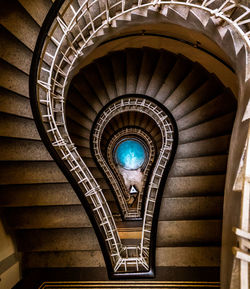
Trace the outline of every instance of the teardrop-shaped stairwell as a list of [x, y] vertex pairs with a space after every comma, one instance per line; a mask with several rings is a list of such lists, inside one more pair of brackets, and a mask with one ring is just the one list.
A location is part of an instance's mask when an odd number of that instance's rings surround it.
[[[66, 105], [67, 121], [70, 135], [82, 157], [90, 168], [106, 196], [116, 219], [120, 236], [124, 243], [131, 244], [138, 242], [141, 232], [141, 222], [122, 221], [119, 209], [109, 185], [94, 160], [90, 150], [90, 136], [92, 127], [97, 115], [105, 105], [119, 96], [129, 94], [140, 94], [156, 100], [170, 110], [177, 122], [179, 133], [179, 144], [173, 165], [165, 185], [158, 224], [157, 245], [156, 254], [157, 280], [194, 280], [219, 281], [221, 229], [224, 185], [229, 144], [236, 108], [236, 102], [230, 90], [222, 85], [215, 75], [209, 73], [198, 63], [193, 62], [181, 55], [176, 55], [167, 51], [148, 48], [139, 49], [129, 48], [122, 51], [113, 52], [83, 68], [71, 83]], [[21, 0], [12, 0], [4, 3], [4, 8], [0, 13], [1, 19], [0, 36], [2, 40], [0, 52], [0, 82], [0, 139], [0, 204], [8, 224], [15, 233], [18, 252], [23, 253], [22, 266], [28, 277], [40, 278], [43, 271], [52, 279], [74, 279], [105, 280], [107, 276], [102, 253], [93, 229], [85, 212], [72, 188], [51, 157], [40, 138], [30, 109], [28, 84], [29, 78], [29, 70], [36, 41], [43, 21], [54, 1], [46, 0], [29, 1]], [[179, 23], [195, 23], [219, 42], [234, 59], [245, 59], [246, 49], [224, 25], [215, 30], [217, 22], [206, 15], [202, 18], [194, 8], [190, 9], [188, 14], [175, 7], [162, 7], [159, 13], [156, 6], [147, 10], [139, 9], [112, 22], [110, 26], [100, 31], [86, 49], [88, 51], [93, 43], [100, 43], [108, 33], [131, 21], [152, 20], [160, 13], [162, 18], [168, 17], [173, 23], [178, 15]], [[128, 125], [145, 127], [155, 139], [154, 130], [135, 114], [118, 119], [109, 133], [115, 132], [118, 127]], [[90, 9], [93, 14], [104, 4], [100, 0], [97, 6]], [[76, 9], [82, 1], [72, 1]], [[113, 9], [111, 15], [115, 15], [117, 11]], [[87, 23], [88, 19], [80, 20]]]
[[[131, 95], [142, 94], [146, 97], [154, 98], [170, 110], [176, 120], [179, 132], [179, 143], [175, 159], [165, 187], [160, 211], [157, 241], [157, 266], [170, 268], [179, 267], [186, 267], [203, 270], [217, 267], [219, 263], [223, 198], [223, 190], [231, 128], [234, 118], [236, 102], [230, 90], [224, 87], [214, 74], [209, 74], [201, 65], [192, 62], [181, 55], [175, 55], [166, 51], [147, 48], [141, 49], [128, 49], [111, 53], [104, 57], [97, 60], [81, 70], [73, 79], [69, 90], [66, 107], [67, 123], [69, 133], [79, 152], [103, 190], [118, 223], [118, 229], [124, 244], [137, 243], [141, 235], [141, 222], [121, 221], [118, 205], [112, 197], [110, 184], [96, 164], [91, 153], [91, 129], [96, 117], [104, 105], [115, 98], [127, 94]], [[157, 141], [157, 128], [151, 126], [145, 116], [134, 113], [128, 115], [118, 115], [105, 131], [105, 135], [107, 139], [124, 126], [140, 127], [145, 130]]]

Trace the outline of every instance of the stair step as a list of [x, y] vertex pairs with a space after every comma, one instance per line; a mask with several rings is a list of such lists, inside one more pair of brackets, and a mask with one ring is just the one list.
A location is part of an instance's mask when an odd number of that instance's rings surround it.
[[166, 101], [166, 100], [173, 92], [188, 74], [191, 69], [193, 64], [190, 60], [183, 56], [179, 56], [175, 64], [172, 69], [167, 76], [166, 80], [164, 82], [161, 87], [156, 96], [156, 99], [163, 103]]
[[79, 110], [82, 114], [83, 115], [91, 121], [93, 122], [95, 120], [96, 114], [95, 110], [85, 101], [81, 95], [74, 87], [70, 87], [68, 94], [71, 96], [67, 98], [67, 102], [68, 102], [75, 107], [74, 108]]
[[156, 253], [156, 266], [163, 267], [163, 266], [190, 267], [204, 267], [202, 266], [211, 267], [220, 267], [220, 247], [212, 246], [208, 247], [165, 247], [157, 248]]
[[81, 205], [65, 206], [61, 206], [56, 206], [30, 207], [10, 208], [6, 208], [5, 212], [6, 214], [6, 219], [8, 223], [12, 228], [19, 229], [33, 229], [64, 228], [80, 228], [91, 227], [91, 225], [87, 215], [84, 209]]
[[90, 131], [92, 127], [93, 122], [89, 119], [77, 109], [69, 103], [68, 102], [66, 112], [67, 118], [68, 120], [68, 118], [76, 123], [77, 123], [83, 127], [89, 130]]
[[84, 96], [84, 101], [87, 102], [88, 106], [92, 107], [93, 110], [97, 113], [101, 110], [102, 106], [98, 98], [94, 93], [91, 87], [90, 86], [82, 73], [79, 73], [73, 78], [72, 83], [71, 85], [75, 85], [73, 86], [79, 91], [82, 96]]
[[[53, 206], [51, 205], [47, 206], [35, 207], [36, 206], [28, 207], [9, 207], [5, 209], [8, 223], [12, 228], [17, 229], [37, 229], [56, 228], [60, 229], [65, 228], [74, 228], [91, 227], [90, 222], [84, 208], [83, 208], [81, 204], [73, 205], [67, 205], [66, 204]], [[115, 203], [113, 202], [109, 202], [110, 209], [114, 215], [118, 215], [119, 212]]]
[[[90, 8], [89, 6], [89, 11], [93, 20], [95, 18], [100, 14], [100, 4], [97, 2], [96, 1], [93, 5], [92, 4]], [[96, 26], [99, 26], [101, 24], [100, 19], [96, 19], [98, 20], [94, 20], [96, 21], [94, 22]], [[86, 18], [86, 21], [89, 20], [89, 16], [87, 13], [85, 20]]]
[[215, 156], [207, 156], [192, 158], [179, 159], [175, 159], [171, 168], [169, 175], [171, 177], [183, 176], [202, 175], [217, 174], [221, 174], [226, 171], [227, 159], [227, 155], [217, 155]]
[[[157, 248], [156, 253], [156, 267], [170, 267], [174, 266], [179, 267], [218, 267], [220, 263], [220, 247], [177, 247], [173, 248]], [[38, 252], [26, 253], [24, 256], [24, 263], [26, 268], [57, 267], [57, 268], [64, 267], [104, 267], [105, 265], [101, 251], [69, 251], [65, 252]]]
[[222, 28], [223, 32], [224, 30], [223, 35], [226, 30], [226, 28], [221, 26], [222, 25], [218, 25], [218, 18], [213, 17], [209, 17], [208, 21], [205, 28], [207, 33], [208, 37], [213, 37], [214, 41], [218, 42], [216, 43], [221, 43], [222, 41], [222, 37], [220, 33]]
[[40, 136], [39, 135], [34, 121], [31, 119], [20, 117], [15, 116], [7, 114], [0, 114], [0, 135], [5, 137], [20, 138], [27, 139], [40, 140]]
[[196, 90], [205, 82], [208, 76], [208, 72], [199, 64], [195, 62], [192, 69], [187, 75], [179, 84], [171, 94], [166, 100], [164, 104], [167, 108], [171, 111], [189, 95], [193, 93]]
[[129, 9], [134, 7], [138, 5], [138, 4], [137, 0], [132, 0], [130, 1], [125, 3], [125, 9]]
[[[151, 79], [147, 88], [146, 95], [148, 95], [152, 97], [155, 97], [160, 88], [162, 84], [173, 67], [176, 61], [176, 57], [174, 54], [170, 53], [166, 53], [166, 51], [161, 49], [157, 65], [154, 71]], [[158, 99], [157, 97], [155, 98], [161, 101], [161, 98]]]
[[29, 96], [29, 79], [28, 75], [5, 61], [0, 59], [0, 78], [1, 86], [5, 88], [6, 89], [21, 95], [28, 98]]
[[187, 20], [186, 22], [187, 14], [188, 9], [186, 7], [180, 8], [178, 10], [177, 5], [169, 7], [168, 6], [167, 17], [169, 20], [175, 22], [176, 20], [178, 24], [184, 26], [186, 24], [187, 26]]
[[103, 138], [109, 138], [110, 136], [111, 135], [120, 128], [122, 127], [121, 120], [122, 119], [119, 114], [118, 116], [114, 117], [108, 124], [106, 128], [103, 133]]
[[70, 134], [71, 139], [74, 144], [78, 147], [82, 147], [86, 149], [89, 149], [90, 147], [89, 139], [83, 138], [77, 135]]
[[223, 135], [231, 133], [233, 122], [234, 122], [235, 114], [234, 112], [227, 114], [216, 118], [212, 120], [208, 121], [187, 129], [185, 130], [179, 131], [179, 144], [181, 144], [193, 142], [200, 140], [204, 140], [204, 139]]
[[45, 162], [37, 161], [16, 162], [0, 162], [0, 169], [1, 173], [0, 178], [0, 183], [4, 185], [41, 183], [65, 182], [65, 178], [61, 171], [58, 167], [55, 162], [51, 161], [43, 161]]
[[80, 201], [69, 183], [65, 182], [66, 183], [54, 183], [42, 184], [18, 185], [8, 185], [0, 187], [0, 206], [5, 207], [34, 207], [38, 206], [75, 205], [79, 205]]
[[126, 52], [126, 62], [127, 68], [126, 66], [127, 71], [126, 76], [126, 93], [128, 94], [135, 93], [137, 84], [140, 67], [142, 59], [142, 55], [141, 50], [129, 48], [125, 50]]
[[0, 153], [0, 161], [23, 161], [21, 160], [28, 161], [37, 160], [46, 161], [50, 160], [51, 161], [52, 159], [49, 153], [42, 142], [41, 141], [27, 140], [20, 139], [6, 138], [2, 138], [0, 137], [1, 148]]
[[79, 154], [80, 154], [82, 158], [84, 157], [89, 158], [93, 157], [92, 156], [90, 148], [82, 147], [77, 147], [77, 150]]
[[220, 136], [199, 141], [188, 143], [183, 144], [179, 144], [176, 154], [176, 158], [189, 158], [205, 156], [220, 154], [227, 154], [228, 152], [229, 144], [231, 135], [226, 135], [224, 136]]
[[223, 37], [222, 43], [222, 47], [226, 47], [224, 49], [227, 54], [235, 57], [241, 48], [242, 48], [243, 44], [242, 45], [243, 41], [238, 37], [237, 33], [235, 36], [233, 31], [231, 31], [231, 26], [230, 29], [227, 29], [225, 34]]
[[110, 190], [110, 187], [109, 186], [102, 176], [100, 177], [102, 178], [96, 177], [96, 179], [97, 183], [101, 186], [102, 190]]
[[108, 57], [104, 57], [104, 58], [99, 59], [96, 63], [103, 82], [104, 84], [110, 100], [114, 99], [117, 95], [116, 89], [114, 85], [114, 78], [113, 74], [112, 67], [110, 64], [110, 60]]
[[[121, 28], [125, 26], [125, 24], [126, 26], [128, 22], [131, 22], [131, 14], [124, 14], [120, 15], [117, 19], [113, 20], [111, 26], [112, 24], [112, 28]], [[118, 14], [120, 14], [119, 11]]]
[[[14, 1], [4, 3], [4, 8], [1, 12], [1, 24], [9, 31], [18, 39], [27, 46], [30, 50], [34, 50], [36, 42], [39, 32], [40, 28], [39, 26], [17, 0], [12, 0]], [[26, 36], [29, 35], [29, 37]]]
[[99, 99], [103, 106], [106, 105], [109, 100], [108, 93], [107, 95], [106, 89], [99, 74], [97, 67], [93, 65], [88, 65], [88, 66], [84, 68], [83, 73], [85, 77], [88, 81], [95, 94]]
[[173, 177], [169, 177], [166, 182], [164, 190], [164, 197], [183, 197], [196, 196], [209, 195], [207, 196], [214, 195], [223, 195], [225, 180], [225, 174], [221, 175], [217, 175], [197, 176]]
[[106, 141], [107, 143], [107, 141], [111, 136], [115, 130], [115, 126], [114, 128], [115, 125], [117, 129], [117, 124], [115, 124], [112, 122], [113, 123], [109, 123], [108, 126], [109, 129], [105, 129], [102, 136], [102, 142]]
[[222, 92], [223, 87], [221, 83], [215, 76], [211, 75], [209, 79], [198, 89], [189, 96], [176, 107], [172, 112], [172, 113], [176, 120], [178, 120], [184, 116], [185, 115], [196, 109], [207, 102], [214, 98]]
[[183, 221], [161, 221], [158, 223], [157, 238], [157, 247], [170, 247], [189, 246], [193, 247], [197, 246], [212, 245], [219, 244], [221, 240], [221, 220], [187, 220]]
[[187, 129], [202, 122], [207, 121], [213, 118], [219, 117], [220, 115], [229, 113], [235, 110], [236, 102], [236, 101], [233, 96], [229, 91], [224, 91], [222, 94], [205, 104], [198, 108], [194, 110], [180, 119], [178, 120], [177, 124], [179, 129], [182, 130]]
[[92, 157], [87, 157], [83, 156], [83, 159], [86, 164], [90, 170], [90, 168], [98, 169], [95, 161]]
[[52, 3], [50, 0], [47, 0], [37, 1], [37, 3], [33, 3], [35, 2], [31, 0], [18, 0], [25, 9], [34, 20], [41, 26], [48, 12], [51, 7]]
[[0, 101], [1, 105], [0, 107], [0, 111], [5, 113], [8, 114], [12, 114], [17, 116], [21, 116], [27, 118], [33, 118], [30, 104], [30, 100], [27, 98], [3, 88], [0, 88]]
[[[69, 183], [68, 184], [65, 179], [65, 183], [47, 183], [40, 184], [40, 183], [25, 185], [0, 185], [0, 207], [32, 207], [43, 206], [76, 205], [80, 205], [80, 201]], [[105, 181], [97, 180], [103, 189], [102, 190], [106, 200], [114, 202], [114, 198], [110, 189]], [[105, 186], [107, 187], [105, 190]]]
[[127, 56], [122, 52], [119, 51], [117, 52], [112, 53], [112, 56], [110, 62], [112, 66], [113, 70], [114, 80], [115, 81], [114, 83], [116, 88], [117, 96], [120, 96], [125, 94], [126, 92], [126, 60], [125, 56]]
[[[93, 228], [69, 228], [65, 229], [45, 229], [41, 230], [37, 229], [21, 230], [17, 231], [18, 244], [18, 250], [24, 252], [60, 251], [71, 251], [78, 250], [85, 251], [100, 250], [98, 242]], [[215, 220], [209, 220], [207, 221], [177, 221], [159, 222], [158, 226], [157, 241], [157, 247], [170, 247], [190, 246], [194, 247], [198, 245], [203, 245], [209, 243], [214, 244], [220, 242], [221, 226], [221, 221]], [[141, 231], [136, 232], [124, 232], [124, 234], [120, 234], [121, 239], [127, 239], [132, 236], [131, 234], [141, 235]], [[131, 239], [129, 244], [131, 245], [132, 240]]]
[[191, 220], [206, 219], [219, 219], [222, 217], [223, 197], [221, 196], [201, 196], [199, 197], [190, 197], [168, 198], [163, 198], [161, 204], [159, 219], [161, 221]]
[[89, 168], [91, 172], [94, 176], [96, 179], [100, 179], [103, 178], [103, 174], [102, 173], [99, 169], [99, 167], [98, 169], [95, 165], [95, 167], [89, 167]]
[[96, 268], [105, 267], [103, 256], [101, 251], [61, 251], [57, 252], [33, 252], [24, 254], [23, 261], [25, 268], [47, 268], [54, 267], [58, 268], [63, 267], [63, 268], [76, 267], [94, 267]]
[[135, 230], [127, 232], [127, 231], [124, 232], [119, 230], [119, 226], [118, 229], [120, 238], [122, 241], [123, 245], [129, 245], [127, 246], [135, 245], [139, 245], [141, 240], [141, 235], [142, 231], [140, 230]]
[[187, 19], [188, 15], [190, 10], [185, 6], [181, 6], [178, 5], [169, 7], [171, 9], [168, 9], [174, 11], [171, 13], [175, 14], [174, 13], [178, 15], [179, 16], [172, 16], [178, 18], [180, 17], [184, 19]]
[[[210, 13], [209, 13], [205, 10], [199, 8], [193, 7], [192, 7], [188, 16], [188, 20], [191, 20], [191, 23], [195, 23], [194, 25], [196, 25], [200, 26], [201, 29], [204, 29], [210, 17]], [[193, 22], [192, 21], [193, 19]]]
[[[109, 186], [107, 185], [109, 184], [105, 184], [106, 187], [108, 187], [108, 189], [103, 188], [103, 186], [100, 187], [102, 187], [102, 191], [107, 201], [110, 202], [108, 201], [113, 201], [114, 203], [114, 197], [112, 192]], [[99, 180], [98, 183], [99, 184], [100, 184]]]
[[18, 251], [27, 252], [57, 251], [72, 251], [76, 250], [87, 251], [100, 250], [99, 244], [97, 239], [93, 228], [78, 228], [80, 229], [72, 228], [65, 229], [49, 229], [37, 230], [39, 229], [23, 230], [17, 231], [17, 237], [18, 241], [17, 245]]
[[144, 50], [143, 57], [140, 72], [138, 78], [137, 86], [136, 91], [137, 94], [146, 94], [146, 91], [152, 77], [152, 74], [155, 68], [158, 61], [159, 56], [157, 51], [153, 49], [144, 47], [143, 52]]
[[[156, 267], [157, 274], [154, 280], [141, 281], [140, 288], [163, 288], [167, 286], [168, 289], [174, 289], [182, 287], [191, 289], [195, 288], [197, 289], [212, 288], [210, 287], [220, 289], [220, 267], [176, 267]], [[36, 280], [38, 280], [42, 273], [44, 280], [54, 280], [53, 277], [57, 280], [65, 280], [65, 276], [71, 276], [70, 280], [78, 280], [72, 283], [74, 286], [76, 284], [82, 288], [88, 288], [91, 286], [97, 289], [97, 281], [102, 285], [107, 286], [98, 288], [113, 288], [118, 289], [126, 287], [129, 288], [135, 288], [138, 284], [138, 280], [134, 281], [109, 281], [108, 279], [106, 267], [83, 267], [81, 268], [31, 268], [25, 269], [25, 273], [28, 277], [21, 283], [24, 284], [24, 288], [31, 288], [30, 284], [37, 284]], [[54, 281], [53, 286], [60, 286], [61, 282]], [[49, 282], [44, 282], [43, 285], [48, 284], [52, 284]], [[69, 281], [67, 285], [72, 284]], [[207, 280], [209, 275], [209, 281]]]
[[142, 8], [134, 10], [133, 11], [131, 15], [131, 19], [134, 20], [139, 20], [140, 22], [140, 18], [143, 17], [147, 17], [148, 13], [148, 9], [150, 8], [146, 7], [144, 8]]
[[80, 124], [69, 118], [67, 118], [67, 128], [72, 134], [77, 135], [83, 138], [88, 139], [90, 138], [90, 130], [84, 127]]
[[7, 30], [2, 26], [0, 28], [1, 47], [0, 52], [0, 56], [3, 60], [27, 74], [29, 74], [30, 65], [31, 65], [32, 56], [32, 52], [14, 36]]

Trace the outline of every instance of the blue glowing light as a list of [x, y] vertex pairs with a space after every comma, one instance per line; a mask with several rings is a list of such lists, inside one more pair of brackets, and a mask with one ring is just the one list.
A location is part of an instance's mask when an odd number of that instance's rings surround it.
[[135, 170], [141, 167], [145, 160], [145, 152], [144, 148], [141, 143], [135, 140], [126, 140], [119, 144], [115, 153], [115, 156], [118, 163], [121, 166], [125, 169], [130, 170]]

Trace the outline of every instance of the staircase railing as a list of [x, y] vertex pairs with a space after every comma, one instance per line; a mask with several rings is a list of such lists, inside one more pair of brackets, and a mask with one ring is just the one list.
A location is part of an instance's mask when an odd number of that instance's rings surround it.
[[[110, 183], [114, 186], [118, 186], [116, 185], [118, 179], [121, 187], [115, 192], [118, 197], [118, 201], [122, 204], [120, 204], [125, 220], [130, 218], [135, 220], [137, 218], [141, 218], [142, 201], [142, 197], [144, 190], [146, 180], [148, 176], [149, 170], [153, 162], [155, 155], [155, 148], [153, 144], [153, 140], [143, 131], [139, 128], [133, 127], [127, 127], [118, 132], [113, 136], [108, 145], [107, 152], [107, 161], [109, 165], [114, 172], [117, 179], [116, 179], [111, 175]], [[141, 137], [147, 144], [149, 149], [148, 156], [148, 162], [146, 166], [143, 171], [143, 186], [141, 190], [138, 194], [137, 201], [137, 207], [129, 208], [125, 201], [125, 197], [127, 200], [131, 196], [126, 187], [124, 180], [121, 176], [114, 162], [113, 157], [113, 150], [118, 140], [129, 135], [136, 135]], [[102, 152], [98, 149], [95, 153], [97, 160]], [[109, 170], [106, 165], [101, 162], [100, 164], [103, 170]]]
[[[82, 160], [74, 144], [70, 138], [66, 127], [64, 107], [68, 82], [79, 57], [83, 57], [86, 53], [86, 49], [93, 44], [96, 38], [104, 33], [104, 27], [115, 26], [115, 21], [126, 15], [130, 15], [133, 11], [153, 9], [159, 12], [163, 7], [182, 6], [201, 9], [222, 20], [238, 33], [247, 46], [250, 47], [250, 9], [236, 0], [226, 0], [222, 1], [212, 0], [190, 0], [176, 1], [146, 0], [131, 1], [127, 0], [115, 1], [103, 0], [83, 1], [81, 5], [75, 0], [57, 0], [48, 14], [39, 35], [31, 68], [30, 87], [32, 108], [38, 128], [43, 140], [62, 169], [75, 185], [81, 187], [85, 199], [89, 199], [89, 206], [95, 213], [96, 219], [92, 221], [99, 225], [99, 235], [104, 233], [106, 242], [105, 248], [108, 252], [113, 268], [116, 268], [117, 261], [121, 256], [121, 241], [112, 214], [104, 196], [98, 184], [86, 165]], [[146, 223], [144, 221], [144, 231], [147, 232]], [[147, 199], [146, 206], [152, 201]], [[81, 198], [81, 191], [77, 193]]]
[[[156, 221], [154, 211], [155, 213], [156, 204], [159, 199], [160, 184], [164, 175], [165, 175], [167, 166], [173, 158], [173, 152], [175, 152], [175, 147], [177, 139], [177, 131], [175, 126], [168, 114], [152, 101], [141, 98], [130, 96], [132, 97], [126, 97], [116, 101], [109, 106], [101, 113], [94, 130], [93, 137], [93, 148], [98, 158], [98, 162], [102, 164], [106, 171], [110, 171], [108, 175], [112, 174], [106, 161], [101, 152], [101, 144], [102, 134], [106, 125], [112, 118], [121, 113], [131, 111], [137, 111], [147, 115], [153, 119], [161, 131], [162, 137], [162, 146], [153, 171], [146, 194], [146, 201], [143, 222], [141, 242], [141, 245], [137, 247], [127, 246], [122, 246], [121, 257], [115, 268], [115, 272], [123, 265], [126, 272], [128, 265], [135, 265], [137, 272], [139, 268], [138, 264], [141, 264], [147, 271], [149, 268], [149, 254], [152, 237], [152, 227]], [[120, 198], [123, 198], [122, 194], [119, 190], [115, 192], [121, 195]], [[131, 251], [135, 251], [134, 252], [130, 254]]]

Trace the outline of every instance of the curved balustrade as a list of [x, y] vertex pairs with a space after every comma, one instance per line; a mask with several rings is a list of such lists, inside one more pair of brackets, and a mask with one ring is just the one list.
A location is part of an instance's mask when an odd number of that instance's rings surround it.
[[[177, 141], [176, 136], [177, 132], [173, 122], [164, 110], [163, 110], [156, 104], [149, 100], [143, 98], [131, 97], [125, 97], [113, 103], [106, 109], [103, 112], [100, 116], [95, 126], [93, 134], [93, 150], [98, 161], [107, 175], [111, 178], [112, 184], [114, 184], [115, 190], [119, 200], [121, 199], [123, 203], [121, 205], [126, 204], [124, 196], [119, 187], [119, 184], [115, 181], [112, 173], [105, 159], [101, 153], [101, 137], [106, 125], [107, 125], [112, 118], [121, 113], [131, 111], [137, 111], [147, 115], [153, 119], [160, 129], [162, 136], [162, 144], [158, 158], [151, 176], [147, 193], [143, 222], [141, 243], [140, 247], [136, 248], [129, 246], [124, 246], [122, 250], [126, 252], [125, 257], [121, 257], [115, 268], [115, 272], [123, 265], [126, 271], [127, 264], [135, 263], [137, 272], [138, 270], [138, 264], [142, 264], [144, 268], [149, 269], [149, 251], [151, 243], [151, 231], [153, 222], [155, 207], [157, 201], [161, 180], [171, 156], [171, 154], [174, 150], [173, 143]], [[133, 250], [136, 256], [130, 257], [130, 251]], [[125, 210], [128, 208], [121, 207]]]
[[[171, 147], [169, 141], [172, 137], [173, 126], [166, 117], [153, 105], [146, 101], [143, 105], [141, 100], [131, 104], [127, 103], [128, 107], [134, 106], [142, 109], [146, 108], [158, 119], [157, 121], [162, 130], [163, 144], [149, 187], [145, 210], [143, 226], [143, 237], [139, 248], [130, 248], [122, 246], [111, 211], [99, 186], [78, 153], [68, 134], [65, 121], [64, 104], [69, 77], [75, 66], [78, 58], [84, 56], [86, 48], [92, 44], [96, 37], [101, 36], [105, 27], [114, 25], [115, 21], [125, 15], [129, 15], [136, 10], [156, 9], [160, 12], [162, 8], [174, 5], [201, 9], [222, 20], [237, 33], [249, 48], [250, 41], [249, 20], [250, 9], [237, 1], [229, 0], [222, 1], [206, 0], [161, 1], [156, 0], [120, 1], [105, 1], [95, 0], [91, 2], [86, 0], [80, 6], [77, 1], [71, 0], [62, 1], [57, 0], [48, 16], [48, 20], [42, 28], [35, 51], [36, 58], [32, 61], [31, 86], [31, 91], [33, 95], [32, 104], [37, 124], [44, 140], [48, 145], [52, 144], [54, 151], [71, 173], [74, 179], [81, 188], [83, 195], [88, 201], [95, 215], [95, 219], [101, 233], [105, 236], [106, 246], [114, 271], [126, 272], [128, 263], [133, 263], [139, 272], [139, 263], [145, 270], [149, 269], [148, 260], [150, 245], [150, 235], [152, 223], [152, 214], [154, 210], [159, 184], [166, 164], [168, 160]], [[129, 257], [129, 251], [134, 250], [139, 257]], [[115, 105], [122, 107], [118, 101]], [[49, 22], [49, 17], [55, 18]], [[237, 8], [238, 13], [234, 14]]]
[[[146, 114], [151, 117], [158, 125], [161, 131], [162, 135], [162, 150], [166, 147], [171, 151], [172, 147], [171, 145], [167, 146], [166, 142], [173, 142], [173, 137], [174, 129], [172, 123], [169, 119], [168, 115], [161, 109], [155, 104], [148, 100], [138, 98], [134, 97], [131, 97], [127, 99], [122, 99], [109, 106], [101, 115], [95, 126], [93, 134], [93, 149], [96, 157], [98, 161], [101, 165], [104, 171], [110, 179], [114, 187], [122, 208], [125, 214], [125, 217], [139, 217], [140, 215], [138, 211], [134, 214], [130, 215], [128, 212], [128, 207], [123, 194], [110, 169], [105, 159], [101, 153], [101, 137], [107, 123], [115, 116], [121, 113], [131, 111], [138, 111]], [[162, 119], [165, 121], [163, 123]]]
[[[124, 182], [124, 180], [120, 177], [120, 173], [118, 172], [116, 167], [113, 163], [113, 154], [112, 154], [114, 146], [115, 146], [118, 140], [129, 135], [136, 135], [141, 137], [147, 144], [149, 149], [148, 156], [148, 161], [143, 171], [143, 182], [142, 180], [143, 185], [141, 191], [139, 192], [137, 206], [131, 210], [131, 208], [125, 208], [124, 207], [123, 212], [125, 219], [129, 217], [134, 219], [136, 218], [140, 218], [141, 216], [142, 202], [143, 194], [147, 177], [148, 177], [149, 171], [153, 162], [155, 158], [156, 151], [155, 150], [155, 146], [153, 145], [153, 141], [149, 135], [145, 132], [139, 128], [135, 127], [130, 127], [132, 128], [127, 127], [119, 132], [115, 134], [115, 135], [110, 141], [108, 145], [107, 152], [107, 156], [108, 162], [110, 165], [113, 171], [116, 172], [116, 177], [118, 178], [120, 185], [124, 186], [123, 190], [125, 191], [126, 189]], [[121, 193], [119, 190], [117, 194]]]

